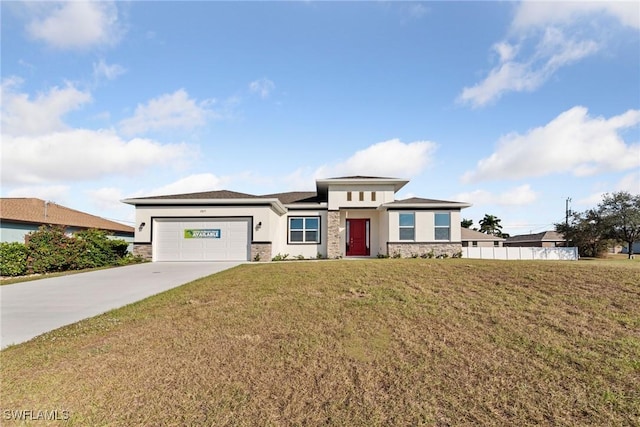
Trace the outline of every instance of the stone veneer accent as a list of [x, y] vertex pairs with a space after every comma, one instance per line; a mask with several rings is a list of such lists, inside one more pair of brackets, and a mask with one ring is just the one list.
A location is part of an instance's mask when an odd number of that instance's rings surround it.
[[150, 243], [134, 243], [132, 252], [134, 256], [139, 256], [146, 260], [152, 261], [152, 244]]
[[327, 216], [327, 258], [331, 259], [338, 258], [342, 256], [340, 245], [340, 232], [339, 228], [340, 222], [340, 211], [328, 211]]
[[[257, 242], [251, 244], [251, 257], [250, 261], [266, 262], [271, 260], [272, 250], [272, 242]], [[259, 259], [257, 261], [256, 258], [258, 255]]]
[[399, 253], [402, 258], [410, 258], [417, 254], [419, 256], [433, 251], [434, 256], [446, 254], [450, 257], [462, 251], [462, 243], [421, 243], [417, 242], [405, 243], [391, 242], [387, 244], [387, 254], [391, 257]]

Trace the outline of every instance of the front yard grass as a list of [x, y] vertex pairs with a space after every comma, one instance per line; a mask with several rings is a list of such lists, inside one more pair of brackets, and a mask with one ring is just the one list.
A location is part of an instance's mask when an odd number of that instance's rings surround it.
[[[64, 425], [120, 426], [139, 425], [333, 425], [337, 426], [476, 425], [640, 425], [640, 263], [554, 262], [387, 259], [383, 260], [248, 264], [208, 277], [129, 306], [60, 329], [0, 352], [2, 376], [0, 403], [4, 426], [12, 422], [6, 410], [67, 411], [70, 417]], [[34, 421], [32, 425], [46, 425], [47, 421]]]

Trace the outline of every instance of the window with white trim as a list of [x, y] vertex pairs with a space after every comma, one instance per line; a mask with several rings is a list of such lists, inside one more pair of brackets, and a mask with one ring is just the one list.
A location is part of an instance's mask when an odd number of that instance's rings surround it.
[[435, 213], [434, 216], [435, 230], [434, 234], [435, 236], [435, 240], [450, 240], [450, 213]]
[[411, 212], [412, 213], [399, 213], [399, 240], [415, 240], [415, 213]]
[[299, 244], [300, 243], [311, 243], [316, 244], [320, 242], [320, 217], [314, 216], [316, 217], [289, 217], [289, 243]]

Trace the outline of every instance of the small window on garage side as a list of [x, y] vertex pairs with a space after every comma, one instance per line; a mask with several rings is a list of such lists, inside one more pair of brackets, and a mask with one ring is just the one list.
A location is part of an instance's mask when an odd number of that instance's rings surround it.
[[289, 243], [311, 243], [316, 244], [320, 242], [320, 217], [289, 217]]
[[399, 240], [415, 240], [415, 215], [412, 211], [411, 213], [399, 213]]
[[361, 191], [359, 193], [359, 201], [364, 201], [364, 193], [365, 192]]
[[472, 241], [472, 247], [476, 247], [478, 246], [478, 242], [476, 241]]
[[377, 192], [373, 191], [371, 193], [371, 201], [376, 201], [376, 193]]
[[347, 191], [347, 201], [352, 201], [352, 193], [351, 191]]

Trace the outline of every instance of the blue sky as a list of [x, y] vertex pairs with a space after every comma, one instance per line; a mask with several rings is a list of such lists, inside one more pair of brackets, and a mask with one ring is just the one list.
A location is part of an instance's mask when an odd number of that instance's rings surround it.
[[122, 198], [224, 189], [257, 194], [314, 189], [315, 179], [351, 175], [387, 176], [411, 179], [396, 197], [422, 197], [474, 203], [462, 213], [476, 224], [486, 214], [498, 215], [506, 232], [517, 234], [541, 231], [564, 219], [565, 199], [570, 196], [572, 209], [579, 211], [595, 206], [603, 193], [624, 190], [640, 194], [640, 4], [636, 2], [103, 2], [1, 2], [2, 14], [2, 197], [38, 197], [107, 218], [133, 222], [133, 207], [120, 203]]

